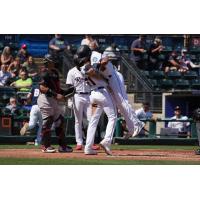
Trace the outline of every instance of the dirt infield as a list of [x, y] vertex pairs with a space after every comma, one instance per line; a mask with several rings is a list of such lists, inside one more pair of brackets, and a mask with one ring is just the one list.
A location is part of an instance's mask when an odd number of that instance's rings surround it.
[[39, 149], [1, 149], [0, 152], [0, 158], [44, 158], [53, 159], [57, 158], [84, 159], [89, 159], [110, 160], [153, 160], [186, 161], [200, 161], [200, 156], [195, 155], [193, 150], [155, 150], [149, 149], [129, 150], [113, 150], [113, 156], [108, 156], [102, 151], [98, 151], [98, 155], [92, 156], [84, 155], [84, 153], [79, 151], [75, 151], [72, 153], [54, 153], [50, 154], [46, 153], [42, 153]]

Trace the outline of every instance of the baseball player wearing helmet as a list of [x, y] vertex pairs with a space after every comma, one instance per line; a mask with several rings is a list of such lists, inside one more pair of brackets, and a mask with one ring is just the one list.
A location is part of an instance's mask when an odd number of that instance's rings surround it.
[[70, 84], [74, 86], [76, 89], [76, 91], [72, 101], [73, 101], [73, 107], [75, 119], [75, 135], [77, 146], [76, 145], [76, 150], [82, 150], [83, 146], [83, 132], [82, 128], [83, 120], [83, 116], [86, 116], [88, 121], [89, 121], [90, 113], [91, 113], [90, 100], [89, 98], [91, 89], [89, 84], [88, 83], [87, 79], [84, 74], [81, 73], [79, 69], [83, 61], [86, 62], [84, 61], [90, 60], [91, 53], [90, 49], [84, 46], [81, 46], [78, 50], [74, 56], [74, 61], [76, 65], [76, 66], [69, 70], [67, 77], [66, 84]]
[[51, 129], [53, 122], [55, 126], [55, 131], [58, 138], [58, 142], [59, 146], [58, 151], [62, 153], [67, 152], [73, 152], [72, 148], [66, 145], [64, 130], [64, 118], [61, 113], [61, 111], [58, 105], [58, 100], [63, 100], [65, 95], [70, 94], [68, 93], [72, 91], [71, 88], [67, 91], [65, 92], [61, 90], [59, 80], [59, 75], [57, 71], [54, 67], [54, 62], [51, 56], [47, 55], [44, 60], [45, 62], [46, 68], [44, 68], [44, 70], [41, 74], [40, 90], [40, 94], [37, 101], [39, 107], [43, 118], [42, 131], [41, 135], [42, 135], [41, 143], [42, 147], [42, 151], [46, 153], [52, 153], [57, 151], [51, 145]]
[[99, 72], [104, 78], [108, 80], [109, 86], [111, 88], [113, 97], [115, 101], [117, 106], [121, 113], [123, 115], [127, 125], [129, 132], [125, 137], [126, 139], [137, 136], [139, 133], [144, 127], [144, 123], [139, 120], [136, 115], [135, 112], [129, 103], [127, 97], [127, 95], [124, 96], [125, 86], [123, 85], [118, 73], [116, 72], [115, 68], [109, 60], [108, 57], [104, 57], [101, 53], [94, 51], [93, 52], [91, 56], [91, 65], [97, 68]]

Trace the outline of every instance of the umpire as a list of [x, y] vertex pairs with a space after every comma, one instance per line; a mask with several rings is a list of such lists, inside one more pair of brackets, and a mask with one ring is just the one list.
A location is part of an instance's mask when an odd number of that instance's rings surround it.
[[56, 135], [58, 138], [58, 143], [59, 145], [58, 152], [64, 153], [67, 152], [72, 152], [73, 150], [69, 145], [68, 147], [65, 140], [64, 125], [64, 118], [61, 113], [58, 103], [59, 100], [64, 100], [65, 96], [63, 95], [73, 95], [74, 93], [74, 89], [70, 89], [67, 91], [62, 91], [60, 87], [59, 75], [57, 70], [55, 68], [55, 63], [51, 55], [47, 54], [44, 59], [44, 63], [45, 67], [41, 73], [40, 92], [37, 102], [41, 112], [43, 120], [41, 136], [42, 136], [41, 142], [42, 152], [48, 153], [52, 153], [56, 152], [56, 149], [51, 146], [51, 127], [54, 122]]

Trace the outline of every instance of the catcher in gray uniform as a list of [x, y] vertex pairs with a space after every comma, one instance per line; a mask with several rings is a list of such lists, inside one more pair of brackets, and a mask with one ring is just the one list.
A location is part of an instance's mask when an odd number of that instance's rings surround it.
[[59, 145], [58, 152], [64, 153], [67, 152], [71, 152], [73, 151], [71, 147], [66, 145], [64, 129], [64, 118], [61, 113], [61, 111], [58, 104], [58, 101], [63, 100], [71, 96], [75, 93], [75, 90], [73, 86], [69, 86], [69, 88], [65, 91], [64, 91], [60, 88], [60, 84], [58, 71], [54, 68], [55, 63], [50, 55], [46, 55], [44, 61], [46, 67], [44, 68], [42, 74], [41, 72], [40, 93], [37, 102], [41, 112], [43, 120], [42, 131], [41, 135], [42, 137], [41, 143], [42, 147], [42, 152], [49, 153], [57, 152], [56, 151], [56, 149], [51, 146], [51, 129], [53, 122], [55, 126], [55, 131], [58, 138], [58, 143]]

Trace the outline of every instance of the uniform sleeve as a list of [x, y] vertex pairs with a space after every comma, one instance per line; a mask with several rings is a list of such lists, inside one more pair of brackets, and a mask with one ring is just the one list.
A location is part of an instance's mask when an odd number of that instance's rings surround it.
[[51, 45], [55, 45], [55, 38], [54, 38], [50, 40], [49, 45], [50, 46]]
[[73, 76], [72, 71], [69, 71], [67, 76], [66, 83], [67, 84], [75, 85], [74, 84], [74, 80]]

